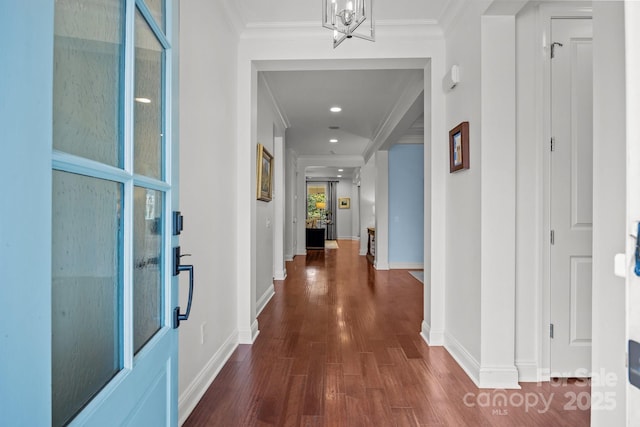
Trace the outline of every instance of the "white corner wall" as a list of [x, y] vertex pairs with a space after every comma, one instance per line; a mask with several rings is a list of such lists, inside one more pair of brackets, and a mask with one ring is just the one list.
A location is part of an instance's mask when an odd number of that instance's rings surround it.
[[297, 191], [297, 159], [295, 153], [289, 149], [285, 149], [286, 154], [285, 177], [285, 198], [285, 240], [284, 251], [285, 261], [292, 261], [297, 249], [297, 229], [296, 224], [298, 220], [296, 212]]
[[360, 205], [359, 209], [360, 213], [360, 255], [367, 255], [368, 233], [367, 228], [376, 226], [376, 208], [375, 201], [376, 193], [375, 189], [376, 177], [376, 154], [374, 154], [365, 165], [361, 168], [360, 173], [361, 182], [360, 191]]
[[460, 65], [461, 81], [447, 96], [447, 126], [449, 130], [464, 121], [470, 122], [470, 169], [448, 174], [446, 182], [446, 249], [445, 346], [480, 388], [519, 388], [515, 357], [515, 274], [516, 198], [515, 178], [516, 146], [516, 40], [515, 14], [518, 8], [494, 3], [490, 11], [486, 9], [492, 2], [468, 2], [446, 36], [447, 66]]
[[[256, 283], [255, 295], [256, 299], [256, 315], [260, 312], [274, 294], [274, 233], [276, 217], [276, 204], [282, 202], [285, 195], [284, 191], [277, 191], [274, 185], [272, 201], [268, 202], [257, 200], [254, 193], [254, 199], [256, 215], [255, 236], [255, 247], [258, 254], [255, 259]], [[276, 151], [275, 137], [283, 138], [285, 134], [285, 128], [280, 115], [275, 105], [271, 94], [263, 79], [259, 77], [257, 95], [257, 142], [263, 145], [275, 157]], [[284, 145], [278, 151], [278, 163], [283, 161]], [[278, 171], [277, 166], [274, 170], [274, 183], [279, 182], [281, 177], [275, 176]], [[279, 232], [282, 230], [278, 227]]]
[[[481, 16], [488, 4], [482, 1], [471, 1], [459, 17], [446, 36], [446, 69], [457, 64], [460, 68], [461, 81], [454, 90], [446, 94], [446, 129], [451, 129], [464, 121], [469, 121], [469, 137], [470, 169], [451, 174], [446, 169], [446, 238], [445, 259], [446, 265], [445, 308], [445, 329], [444, 342], [447, 349], [471, 377], [477, 381], [480, 367], [481, 308], [481, 271], [480, 267], [481, 249], [481, 162], [481, 143], [480, 137], [481, 109], [480, 55], [481, 47]], [[435, 75], [435, 79], [442, 79], [443, 75]]]
[[195, 266], [194, 302], [189, 321], [180, 326], [179, 375], [179, 416], [181, 424], [193, 409], [238, 343], [237, 314], [237, 289], [236, 266], [239, 262], [237, 257], [236, 210], [236, 170], [235, 125], [237, 40], [218, 2], [194, 0], [180, 3], [180, 34], [180, 208], [185, 218], [184, 231], [179, 239], [183, 252], [192, 254], [190, 260]]
[[[625, 63], [626, 77], [626, 151], [627, 155], [626, 188], [626, 228], [625, 232], [626, 242], [627, 275], [626, 279], [627, 295], [626, 307], [627, 314], [626, 325], [627, 338], [631, 340], [640, 341], [640, 280], [633, 272], [634, 264], [631, 260], [634, 256], [636, 241], [628, 236], [637, 232], [637, 222], [640, 217], [640, 195], [638, 191], [638, 182], [640, 182], [640, 164], [634, 160], [640, 158], [640, 124], [637, 119], [640, 115], [640, 59], [640, 52], [637, 48], [640, 43], [640, 28], [637, 24], [640, 20], [640, 3], [633, 1], [625, 1], [624, 7], [625, 21]], [[640, 425], [640, 389], [630, 384], [628, 378], [625, 381], [627, 389], [627, 414], [626, 425], [631, 426]]]
[[529, 7], [521, 12], [516, 19], [516, 79], [517, 83], [516, 178], [516, 312], [515, 357], [521, 383], [541, 381], [541, 366], [542, 286], [541, 262], [543, 226], [543, 154], [545, 149], [542, 134], [542, 76], [539, 37], [541, 31], [538, 25], [538, 7]]
[[379, 151], [375, 153], [375, 218], [376, 238], [375, 249], [375, 268], [378, 270], [389, 270], [388, 254], [389, 246], [388, 247], [389, 231], [389, 170], [389, 151]]
[[[591, 426], [603, 426], [626, 425], [626, 384], [627, 370], [625, 366], [626, 343], [625, 280], [614, 275], [613, 260], [616, 253], [625, 253], [626, 158], [625, 108], [625, 77], [624, 6], [622, 2], [593, 2], [593, 78], [594, 82], [593, 101], [594, 172], [593, 179], [593, 244], [592, 371], [594, 375], [591, 388], [592, 402], [597, 402], [608, 396], [614, 396], [616, 405], [614, 409], [601, 405], [592, 405]], [[615, 378], [615, 381], [604, 381], [605, 378]]]
[[352, 191], [352, 187], [351, 180], [338, 179], [336, 200], [346, 197], [350, 199], [350, 209], [341, 209], [337, 207], [336, 215], [337, 235], [337, 239], [352, 239], [353, 235], [352, 224], [352, 211], [355, 200]]

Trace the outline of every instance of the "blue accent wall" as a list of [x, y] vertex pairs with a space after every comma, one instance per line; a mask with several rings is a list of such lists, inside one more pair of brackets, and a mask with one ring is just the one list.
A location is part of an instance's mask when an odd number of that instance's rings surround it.
[[392, 147], [389, 153], [389, 263], [410, 263], [415, 264], [424, 262], [424, 146], [420, 144], [400, 144]]

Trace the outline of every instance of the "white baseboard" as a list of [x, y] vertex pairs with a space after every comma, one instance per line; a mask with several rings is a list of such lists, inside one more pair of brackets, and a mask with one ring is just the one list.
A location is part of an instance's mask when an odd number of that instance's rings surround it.
[[273, 284], [271, 284], [267, 289], [264, 294], [260, 297], [256, 303], [257, 311], [256, 317], [257, 316], [258, 316], [266, 306], [271, 299], [275, 294], [275, 289]]
[[396, 269], [417, 270], [423, 270], [424, 268], [424, 263], [420, 263], [400, 262], [390, 262], [389, 264], [389, 268], [392, 269]]
[[236, 330], [222, 345], [205, 365], [179, 398], [179, 425], [183, 424], [219, 373], [222, 368], [238, 345], [238, 333]]
[[241, 327], [238, 331], [238, 338], [239, 344], [254, 344], [255, 340], [259, 334], [259, 328], [258, 321], [256, 318], [248, 329], [243, 329]]
[[460, 342], [449, 333], [445, 332], [444, 337], [444, 346], [445, 348], [467, 374], [474, 384], [479, 387], [480, 364], [466, 349]]
[[421, 335], [424, 340], [428, 345], [432, 347], [437, 346], [444, 346], [444, 333], [442, 332], [432, 331], [430, 325], [423, 321], [422, 324], [422, 328]]
[[537, 361], [520, 361], [516, 360], [516, 367], [518, 371], [518, 381], [521, 382], [536, 382], [536, 383], [541, 381], [541, 373], [538, 367]]
[[367, 254], [367, 252], [366, 251], [362, 252], [364, 251], [360, 251], [359, 254], [361, 256], [366, 256]]
[[389, 269], [389, 265], [387, 264], [379, 263], [376, 261], [374, 265], [375, 269], [381, 271], [388, 271]]
[[445, 347], [450, 354], [467, 374], [477, 387], [483, 389], [520, 389], [518, 382], [518, 372], [515, 365], [509, 366], [482, 366], [466, 349], [457, 339], [450, 334], [445, 332]]
[[294, 257], [294, 255], [290, 254], [285, 254], [285, 262], [289, 262], [293, 261]]
[[286, 268], [281, 271], [276, 272], [274, 275], [274, 280], [276, 280], [280, 281], [285, 280], [287, 276], [287, 272]]
[[515, 365], [511, 366], [481, 366], [479, 374], [479, 388], [488, 389], [519, 389], [521, 388], [518, 382], [518, 371]]

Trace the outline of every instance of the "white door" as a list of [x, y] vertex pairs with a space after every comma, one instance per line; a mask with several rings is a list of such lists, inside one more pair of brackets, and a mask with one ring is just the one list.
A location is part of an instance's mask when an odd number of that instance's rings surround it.
[[172, 246], [178, 244], [172, 228], [172, 212], [177, 208], [176, 163], [172, 161], [177, 149], [173, 91], [177, 62], [172, 45], [177, 42], [172, 10], [176, 2], [161, 0], [95, 0], [90, 2], [59, 0], [55, 2], [53, 97], [52, 216], [52, 425], [131, 426], [177, 426], [178, 333], [173, 324], [173, 313], [177, 304], [177, 279], [174, 274]]
[[590, 375], [591, 365], [592, 241], [592, 197], [593, 153], [592, 120], [592, 26], [591, 19], [581, 18], [577, 19], [552, 19], [551, 28], [552, 57], [551, 62], [551, 129], [553, 138], [551, 158], [551, 203], [550, 222], [551, 230], [550, 265], [551, 331], [550, 361], [551, 375], [559, 377], [584, 377]]

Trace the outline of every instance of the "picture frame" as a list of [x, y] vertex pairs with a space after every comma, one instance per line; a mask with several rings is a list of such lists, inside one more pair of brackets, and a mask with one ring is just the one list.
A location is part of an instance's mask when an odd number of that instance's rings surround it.
[[470, 168], [469, 141], [469, 122], [462, 122], [451, 130], [449, 133], [450, 169], [450, 173], [456, 172], [461, 170]]
[[273, 165], [273, 157], [262, 144], [258, 143], [257, 150], [257, 167], [256, 171], [257, 189], [257, 200], [268, 202], [272, 200]]
[[342, 197], [338, 199], [338, 205], [339, 209], [350, 209], [350, 198], [348, 197]]

